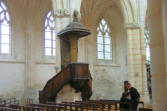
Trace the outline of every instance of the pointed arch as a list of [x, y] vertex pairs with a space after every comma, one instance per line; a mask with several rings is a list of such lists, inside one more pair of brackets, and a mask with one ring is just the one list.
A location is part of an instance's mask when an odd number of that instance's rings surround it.
[[55, 20], [53, 16], [53, 15], [52, 11], [49, 11], [46, 16], [44, 24], [45, 29], [44, 32], [44, 45], [45, 43], [44, 52], [45, 56], [56, 56], [56, 33]]
[[124, 16], [124, 20], [125, 24], [127, 24], [134, 23], [136, 20], [134, 13], [134, 7], [133, 9], [132, 4], [130, 0], [120, 0], [116, 1], [117, 3], [117, 4], [121, 10]]
[[[137, 20], [137, 18], [135, 16], [135, 9], [133, 5], [134, 5], [131, 0], [117, 0], [113, 1], [109, 1], [108, 4], [112, 4], [112, 2], [117, 6], [119, 7], [120, 11], [121, 11], [124, 18], [124, 23], [127, 24], [135, 23]], [[82, 16], [91, 14], [92, 10], [95, 11], [93, 10], [98, 10], [98, 7], [97, 9], [93, 6], [99, 5], [99, 7], [102, 3], [102, 1], [100, 0], [90, 0], [92, 1], [88, 0], [82, 0], [81, 7], [81, 12]]]
[[10, 16], [7, 8], [5, 4], [0, 0], [0, 55], [7, 55], [11, 54], [11, 34], [10, 27], [11, 29], [10, 20]]
[[110, 32], [110, 28], [109, 28], [107, 23], [104, 18], [102, 19], [101, 20], [98, 27], [97, 28], [98, 33], [97, 36], [97, 49], [98, 59], [112, 60], [112, 39], [110, 35], [111, 35]]

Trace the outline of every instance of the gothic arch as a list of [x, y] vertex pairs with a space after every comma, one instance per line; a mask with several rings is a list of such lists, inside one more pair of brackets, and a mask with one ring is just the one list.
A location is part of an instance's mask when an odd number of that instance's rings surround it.
[[111, 7], [117, 5], [115, 6], [119, 7], [120, 10], [124, 18], [124, 23], [127, 24], [134, 23], [136, 20], [136, 18], [134, 14], [134, 6], [133, 8], [132, 4], [130, 0], [123, 0], [107, 1], [106, 3], [106, 0], [104, 1], [100, 2], [102, 1], [93, 0], [89, 1], [91, 0], [82, 0], [81, 7], [81, 11], [80, 9], [82, 17], [87, 14], [89, 14], [87, 15], [91, 14], [91, 11], [95, 10], [99, 10], [93, 6], [100, 6], [102, 2], [105, 4], [105, 2], [106, 4], [107, 2], [106, 7], [109, 3]]
[[8, 8], [4, 2], [0, 0], [0, 17], [1, 15], [0, 22], [0, 55], [4, 55], [3, 56], [7, 55], [11, 55], [11, 51], [12, 53], [11, 48], [11, 18], [9, 13]]
[[135, 21], [134, 12], [132, 5], [130, 1], [131, 0], [118, 0], [119, 3], [117, 4], [120, 8], [124, 16], [125, 25], [126, 24], [127, 24], [131, 23]]

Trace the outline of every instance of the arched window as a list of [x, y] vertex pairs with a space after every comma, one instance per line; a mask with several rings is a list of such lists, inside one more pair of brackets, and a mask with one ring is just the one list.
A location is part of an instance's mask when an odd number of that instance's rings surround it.
[[56, 56], [56, 38], [55, 34], [56, 36], [55, 31], [56, 31], [55, 28], [55, 21], [53, 15], [51, 11], [49, 11], [46, 16], [45, 23], [45, 39], [44, 37], [45, 41], [44, 39], [45, 49], [45, 56]]
[[0, 55], [9, 55], [11, 52], [11, 40], [10, 25], [10, 19], [9, 14], [7, 8], [1, 0], [0, 1]]
[[147, 29], [146, 28], [144, 34], [145, 32], [145, 40], [146, 54], [146, 59], [148, 63], [150, 60], [150, 46], [149, 48], [150, 43], [149, 30]]
[[112, 60], [112, 43], [110, 34], [110, 30], [105, 20], [103, 19], [102, 19], [99, 24], [98, 28], [97, 29], [98, 32], [97, 37], [97, 45], [98, 59]]

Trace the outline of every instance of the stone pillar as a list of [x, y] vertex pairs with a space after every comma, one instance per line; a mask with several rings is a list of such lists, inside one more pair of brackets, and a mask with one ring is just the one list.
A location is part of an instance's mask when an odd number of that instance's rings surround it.
[[148, 0], [148, 10], [149, 16], [148, 14], [148, 19], [150, 34], [151, 41], [150, 45], [151, 53], [151, 65], [152, 83], [152, 87], [153, 105], [153, 110], [156, 111], [166, 111], [167, 109], [167, 100], [166, 93], [167, 95], [166, 88], [167, 90], [166, 78], [165, 61], [164, 43], [163, 29], [162, 22], [162, 0]]
[[[167, 0], [163, 0], [163, 4], [162, 2], [163, 6], [163, 31], [165, 38], [165, 52], [166, 58], [167, 56]], [[167, 71], [167, 58], [166, 59], [166, 73]]]
[[[69, 53], [68, 50], [68, 48], [70, 48], [68, 44], [69, 44], [69, 41], [65, 39], [61, 39], [58, 37], [55, 39], [57, 40], [57, 44], [59, 44], [57, 48], [57, 60], [58, 60], [57, 62], [61, 68], [66, 67], [69, 63], [70, 62], [69, 59], [70, 58], [67, 53]], [[71, 10], [69, 9], [54, 9], [57, 8], [53, 6], [54, 11], [54, 15], [56, 23], [55, 22], [56, 26], [56, 34], [61, 30], [65, 28], [69, 23], [71, 19]], [[58, 70], [59, 71], [62, 69]]]
[[60, 72], [61, 70], [61, 60], [60, 57], [61, 59], [60, 48], [60, 38], [56, 37], [56, 35], [59, 31], [59, 29], [61, 29], [60, 25], [61, 27], [60, 22], [60, 18], [59, 17], [55, 17], [55, 21], [56, 31], [55, 35], [56, 39], [56, 61], [57, 65], [56, 69], [57, 67], [56, 73]]
[[[165, 84], [164, 82], [165, 86], [165, 93], [167, 93], [167, 1], [165, 0], [163, 0], [163, 4], [162, 2], [163, 6], [163, 30], [164, 28], [163, 32], [164, 30], [165, 42], [165, 53], [166, 65], [166, 69], [165, 78], [164, 76], [165, 80]], [[167, 98], [165, 102], [166, 104], [167, 107]]]
[[141, 59], [140, 57], [141, 61], [141, 69], [142, 73], [141, 80], [142, 84], [141, 82], [142, 87], [143, 101], [145, 102], [145, 106], [146, 105], [150, 104], [149, 98], [149, 94], [147, 84], [147, 79], [146, 64], [146, 52], [145, 41], [145, 37], [144, 30], [145, 30], [143, 26], [140, 30], [140, 49]]
[[26, 58], [25, 62], [26, 60], [25, 69], [26, 69], [25, 72], [26, 73], [25, 78], [25, 86], [26, 90], [29, 90], [33, 88], [34, 86], [34, 82], [33, 77], [34, 79], [33, 75], [34, 77], [34, 70], [35, 64], [34, 57], [33, 53], [34, 55], [33, 49], [34, 51], [33, 44], [33, 35], [32, 37], [30, 30], [29, 32], [29, 28], [26, 30], [28, 30], [25, 35], [26, 35], [25, 38], [26, 51], [24, 52], [26, 52], [25, 56], [26, 54], [25, 60]]
[[146, 103], [148, 103], [148, 93], [147, 84], [146, 67], [145, 62], [146, 54], [144, 44], [144, 29], [141, 28], [136, 26], [137, 27], [131, 26], [129, 25], [127, 28], [128, 46], [128, 57], [129, 75], [129, 82], [135, 87], [136, 87], [139, 92], [141, 96], [141, 100], [145, 102]]
[[27, 11], [26, 16], [28, 17], [24, 20], [26, 20], [26, 24], [25, 39], [25, 76], [24, 85], [25, 89], [24, 87], [24, 92], [23, 99], [30, 98], [36, 99], [37, 95], [37, 93], [35, 89], [35, 83], [34, 79], [35, 81], [36, 67], [36, 55], [35, 50], [36, 52], [35, 45], [35, 35], [33, 31], [34, 29], [34, 25], [31, 24], [35, 24], [33, 22], [33, 15], [32, 17], [31, 12]]

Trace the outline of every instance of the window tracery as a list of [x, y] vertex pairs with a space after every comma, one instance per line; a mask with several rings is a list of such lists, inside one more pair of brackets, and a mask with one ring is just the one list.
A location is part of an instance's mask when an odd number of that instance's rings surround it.
[[9, 55], [11, 53], [11, 49], [10, 47], [11, 43], [11, 39], [10, 26], [10, 19], [9, 14], [7, 8], [4, 3], [0, 0], [0, 54], [3, 55]]
[[45, 24], [45, 56], [56, 56], [56, 33], [55, 20], [51, 11], [49, 11], [46, 16], [45, 22], [44, 26]]
[[111, 38], [112, 39], [110, 35], [110, 30], [105, 20], [103, 19], [102, 19], [99, 24], [98, 28], [97, 29], [98, 32], [97, 37], [97, 47], [98, 59], [112, 60], [112, 42]]

